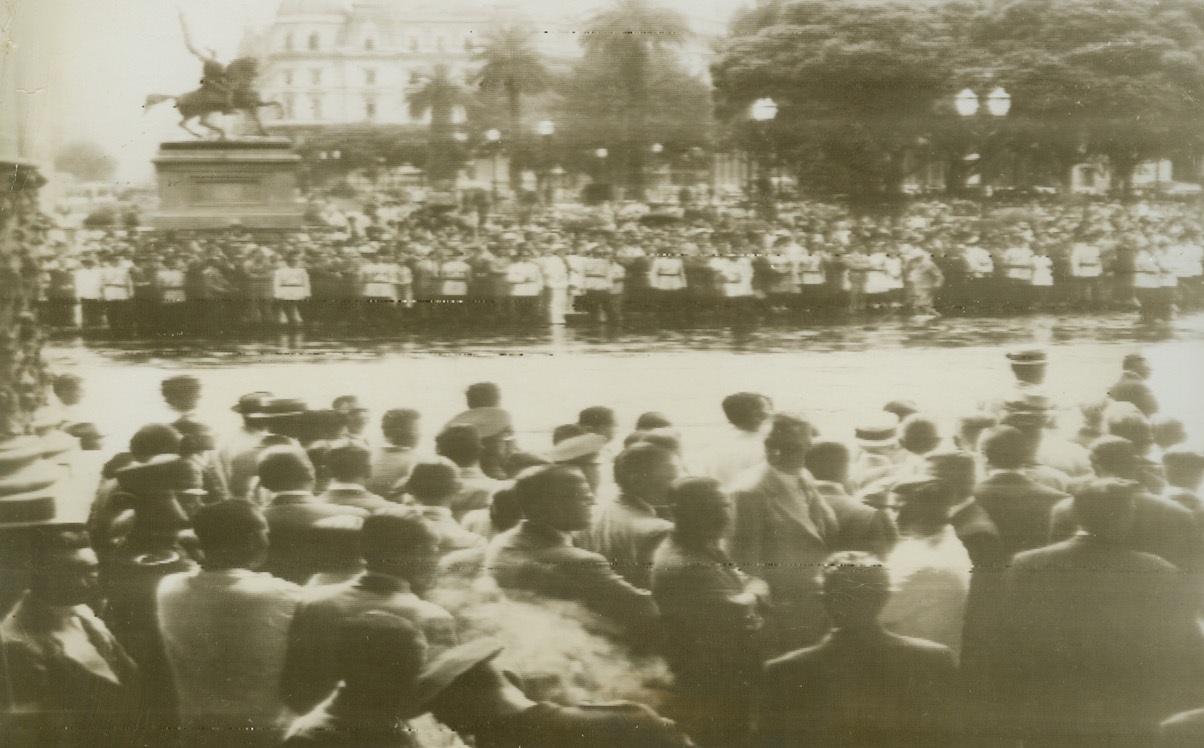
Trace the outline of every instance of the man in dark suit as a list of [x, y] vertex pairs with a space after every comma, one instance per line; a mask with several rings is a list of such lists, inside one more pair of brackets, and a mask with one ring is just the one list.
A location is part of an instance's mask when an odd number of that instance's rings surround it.
[[1061, 501], [1067, 498], [1067, 494], [1037, 483], [1022, 472], [1028, 448], [1027, 441], [1019, 430], [1009, 426], [1002, 426], [990, 430], [983, 440], [983, 450], [988, 466], [988, 477], [978, 483], [974, 490], [974, 500], [988, 515], [997, 528], [1005, 557], [1010, 557], [1018, 552], [1043, 546], [1049, 541], [1051, 510]]
[[355, 507], [335, 505], [321, 502], [312, 493], [315, 479], [313, 467], [305, 453], [293, 447], [273, 447], [264, 452], [258, 467], [259, 484], [272, 494], [272, 501], [264, 511], [271, 540], [265, 571], [298, 584], [304, 584], [313, 574], [355, 571], [360, 563], [355, 548], [354, 533], [340, 528], [327, 529], [321, 525], [323, 520], [345, 516], [364, 517], [368, 512]]
[[608, 620], [643, 629], [657, 617], [657, 609], [650, 593], [632, 586], [615, 572], [603, 556], [574, 546], [572, 534], [589, 526], [594, 497], [585, 478], [578, 469], [564, 466], [535, 467], [517, 480], [515, 487], [525, 518], [518, 526], [495, 537], [486, 554], [486, 567], [503, 589], [524, 590], [549, 597], [577, 601]]
[[1000, 644], [1005, 655], [1000, 679], [1019, 733], [1027, 747], [1113, 746], [1131, 748], [1154, 745], [1159, 721], [1180, 710], [1200, 703], [1200, 676], [1204, 642], [1194, 620], [1194, 607], [1182, 603], [1186, 592], [1183, 574], [1163, 559], [1125, 547], [1136, 513], [1137, 483], [1106, 478], [1088, 483], [1076, 496], [1071, 507], [1082, 533], [1068, 540], [1015, 556], [1007, 575], [1006, 628]]
[[332, 505], [360, 508], [368, 513], [389, 508], [394, 504], [367, 490], [364, 485], [369, 479], [371, 472], [371, 452], [366, 448], [353, 443], [347, 443], [332, 449], [327, 453], [325, 466], [331, 481], [317, 499]]
[[[1196, 539], [1196, 520], [1192, 513], [1173, 501], [1150, 494], [1141, 487], [1134, 497], [1135, 515], [1124, 544], [1127, 548], [1155, 555], [1185, 570], [1194, 570], [1200, 566], [1199, 549]], [[1092, 465], [1098, 477], [1132, 481], [1140, 485], [1142, 462], [1137, 448], [1130, 441], [1114, 436], [1106, 436], [1096, 441], [1091, 450]], [[1050, 539], [1057, 541], [1071, 537], [1079, 527], [1072, 500], [1066, 499], [1054, 508]]]
[[890, 576], [879, 561], [866, 553], [841, 553], [829, 559], [823, 575], [823, 600], [834, 629], [818, 644], [771, 661], [766, 665], [757, 745], [766, 748], [789, 746], [840, 746], [850, 748], [924, 748], [950, 745], [953, 731], [948, 715], [955, 713], [953, 705], [956, 670], [952, 652], [940, 644], [891, 634], [878, 623], [878, 616], [890, 596]]
[[1123, 360], [1121, 377], [1109, 390], [1108, 394], [1110, 399], [1117, 402], [1127, 402], [1133, 404], [1147, 417], [1154, 415], [1158, 410], [1157, 400], [1147, 383], [1152, 371], [1144, 355], [1137, 353], [1125, 355]]
[[732, 484], [731, 494], [735, 505], [735, 519], [729, 547], [732, 558], [746, 574], [763, 579], [769, 586], [774, 607], [767, 619], [767, 635], [772, 652], [781, 653], [815, 643], [829, 628], [820, 598], [819, 570], [840, 536], [839, 520], [835, 512], [820, 494], [806, 468], [806, 456], [810, 448], [812, 429], [809, 423], [795, 416], [780, 414], [773, 417], [771, 429], [765, 441], [766, 464], [746, 473]]
[[807, 468], [819, 493], [836, 514], [839, 531], [834, 550], [856, 550], [870, 552], [884, 559], [898, 540], [898, 531], [890, 509], [872, 507], [850, 495], [847, 489], [851, 459], [850, 451], [842, 442], [822, 441], [811, 446], [806, 457]]

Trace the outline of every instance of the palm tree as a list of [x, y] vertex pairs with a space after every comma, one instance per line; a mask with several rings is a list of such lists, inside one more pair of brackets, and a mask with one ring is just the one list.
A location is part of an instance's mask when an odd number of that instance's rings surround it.
[[593, 15], [586, 23], [583, 44], [588, 58], [612, 71], [623, 99], [617, 106], [624, 107], [622, 141], [615, 150], [626, 173], [626, 181], [639, 197], [643, 191], [644, 158], [650, 144], [650, 136], [645, 125], [652, 105], [649, 94], [649, 82], [664, 54], [683, 45], [690, 36], [689, 23], [685, 16], [674, 10], [656, 5], [648, 0], [615, 0], [609, 7]]
[[498, 28], [487, 35], [484, 44], [475, 52], [475, 59], [480, 65], [473, 79], [483, 92], [497, 91], [504, 96], [509, 123], [509, 139], [513, 146], [511, 153], [510, 185], [513, 190], [516, 186], [524, 150], [524, 132], [522, 124], [522, 97], [543, 92], [551, 84], [552, 76], [536, 47], [536, 31], [531, 27], [507, 25]]
[[439, 64], [424, 73], [415, 75], [411, 86], [406, 95], [410, 117], [414, 119], [430, 118], [430, 127], [427, 175], [430, 180], [443, 180], [454, 176], [458, 150], [453, 135], [454, 113], [457, 108], [470, 106], [472, 99], [472, 90], [455, 77], [449, 65]]

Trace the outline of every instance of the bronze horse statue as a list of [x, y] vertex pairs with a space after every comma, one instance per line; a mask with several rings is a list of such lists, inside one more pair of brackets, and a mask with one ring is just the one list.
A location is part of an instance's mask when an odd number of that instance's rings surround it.
[[258, 61], [253, 57], [238, 58], [225, 67], [211, 58], [205, 60], [205, 76], [199, 89], [180, 95], [169, 95], [153, 94], [147, 97], [145, 105], [146, 110], [167, 100], [173, 100], [182, 117], [180, 126], [194, 136], [202, 138], [206, 135], [193, 129], [190, 125], [195, 120], [224, 141], [228, 137], [226, 131], [208, 120], [214, 113], [229, 114], [243, 111], [255, 124], [259, 134], [264, 136], [269, 135], [259, 117], [258, 109], [275, 105], [283, 114], [283, 106], [278, 102], [262, 100], [254, 85], [258, 72]]

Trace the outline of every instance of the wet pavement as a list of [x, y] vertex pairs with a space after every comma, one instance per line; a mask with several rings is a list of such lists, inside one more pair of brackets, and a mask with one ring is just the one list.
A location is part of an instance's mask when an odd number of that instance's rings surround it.
[[121, 449], [138, 425], [171, 418], [159, 400], [158, 383], [171, 373], [192, 372], [202, 379], [205, 392], [199, 416], [220, 431], [237, 427], [231, 406], [242, 393], [259, 389], [308, 398], [312, 407], [327, 407], [336, 395], [357, 393], [373, 412], [374, 423], [388, 407], [414, 407], [424, 414], [425, 443], [463, 406], [463, 389], [473, 381], [497, 381], [518, 424], [522, 447], [546, 449], [552, 427], [574, 421], [580, 409], [601, 403], [615, 408], [624, 430], [645, 410], [661, 410], [686, 432], [686, 451], [724, 426], [719, 401], [728, 394], [746, 389], [771, 395], [781, 409], [799, 410], [813, 418], [827, 436], [849, 438], [857, 418], [896, 398], [910, 398], [946, 423], [1004, 390], [1010, 377], [1003, 353], [1014, 346], [1033, 343], [1049, 347], [1051, 363], [1047, 391], [1067, 411], [1063, 424], [1073, 428], [1073, 406], [1102, 396], [1118, 376], [1124, 353], [1144, 349], [1156, 370], [1151, 383], [1169, 413], [1178, 415], [1196, 435], [1204, 432], [1204, 390], [1197, 384], [1204, 357], [1204, 314], [1183, 316], [1168, 325], [1140, 325], [1133, 314], [938, 319], [924, 325], [899, 317], [872, 319], [861, 324], [769, 325], [738, 334], [723, 328], [609, 331], [585, 326], [508, 335], [472, 335], [437, 332], [388, 337], [289, 335], [209, 341], [143, 341], [55, 340], [45, 351], [53, 369], [80, 372], [87, 380], [86, 408], [107, 435], [106, 452]]

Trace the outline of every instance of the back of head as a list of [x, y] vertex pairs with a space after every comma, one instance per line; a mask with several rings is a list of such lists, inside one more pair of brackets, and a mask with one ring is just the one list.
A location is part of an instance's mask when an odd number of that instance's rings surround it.
[[1153, 417], [1150, 421], [1150, 425], [1154, 442], [1162, 449], [1169, 449], [1187, 441], [1187, 434], [1183, 422], [1178, 419], [1163, 415]]
[[417, 511], [403, 507], [375, 513], [364, 519], [360, 534], [361, 551], [369, 568], [378, 570], [383, 566], [391, 566], [412, 555], [420, 555], [423, 549], [434, 546], [437, 553], [438, 535]]
[[492, 527], [495, 533], [505, 532], [518, 524], [523, 519], [523, 511], [518, 494], [511, 486], [497, 491], [493, 496], [489, 508], [489, 514]]
[[730, 522], [730, 502], [718, 481], [710, 478], [688, 477], [675, 482], [669, 492], [668, 503], [673, 508], [676, 531], [679, 537], [719, 540]]
[[793, 449], [801, 444], [804, 452], [809, 450], [814, 433], [811, 424], [805, 419], [800, 416], [789, 414], [780, 413], [772, 416], [770, 429], [765, 439], [766, 452], [787, 449]]
[[1127, 479], [1135, 479], [1140, 465], [1140, 452], [1133, 443], [1119, 436], [1109, 435], [1100, 438], [1093, 442], [1090, 451], [1090, 458], [1094, 471], [1101, 477], [1117, 477]]
[[1193, 490], [1198, 488], [1204, 475], [1204, 456], [1198, 451], [1191, 450], [1184, 447], [1174, 447], [1163, 454], [1162, 460], [1166, 475], [1167, 482], [1172, 486]]
[[1028, 440], [1021, 431], [1011, 426], [999, 426], [987, 431], [982, 443], [982, 451], [991, 467], [1004, 470], [1015, 470], [1021, 468], [1028, 453]]
[[52, 382], [52, 388], [55, 395], [60, 401], [69, 404], [76, 402], [83, 388], [83, 379], [76, 375], [67, 373], [55, 376]]
[[1132, 525], [1135, 513], [1135, 499], [1141, 487], [1135, 482], [1115, 479], [1097, 479], [1089, 482], [1076, 492], [1073, 501], [1074, 514], [1083, 530], [1092, 535], [1110, 541], [1119, 542], [1125, 539]]
[[1141, 453], [1153, 444], [1153, 434], [1149, 422], [1144, 416], [1132, 412], [1119, 414], [1115, 417], [1110, 417], [1107, 424], [1107, 429], [1110, 434], [1128, 440]]
[[274, 493], [286, 491], [311, 489], [315, 478], [314, 467], [305, 453], [292, 447], [271, 447], [262, 453], [258, 461], [257, 473], [260, 483], [265, 489]]
[[973, 453], [959, 450], [930, 453], [927, 457], [927, 469], [932, 475], [948, 484], [956, 502], [971, 495], [976, 484], [978, 467], [977, 461]]
[[624, 449], [643, 443], [650, 444], [680, 455], [682, 450], [681, 440], [677, 433], [668, 428], [660, 428], [648, 431], [634, 431], [624, 439]]
[[184, 409], [194, 407], [200, 395], [201, 387], [200, 381], [196, 377], [189, 375], [177, 375], [165, 379], [161, 384], [161, 393], [165, 401], [171, 407]]
[[864, 552], [842, 552], [827, 558], [822, 574], [822, 585], [824, 605], [835, 628], [858, 628], [873, 625], [889, 598], [891, 587], [890, 577], [882, 562], [872, 555]]
[[581, 473], [573, 467], [552, 465], [531, 468], [519, 475], [515, 482], [513, 489], [519, 504], [522, 508], [524, 516], [535, 521], [540, 521], [546, 517], [550, 511], [555, 511], [558, 501], [565, 496], [565, 488], [571, 482], [581, 479]]
[[602, 406], [593, 406], [580, 411], [577, 424], [590, 433], [601, 433], [613, 430], [616, 424], [616, 417], [614, 411], [610, 408]]
[[342, 437], [347, 424], [344, 415], [332, 409], [308, 410], [299, 418], [299, 440], [304, 444], [309, 444], [316, 441], [333, 441]]
[[325, 466], [331, 479], [341, 482], [350, 483], [359, 483], [365, 481], [371, 475], [371, 453], [363, 447], [355, 444], [344, 444], [329, 450], [325, 457]]
[[851, 457], [850, 450], [844, 444], [834, 441], [821, 441], [814, 444], [807, 453], [806, 461], [808, 469], [816, 480], [843, 483], [847, 478]]
[[447, 427], [436, 438], [436, 453], [449, 459], [460, 467], [468, 467], [478, 463], [483, 452], [483, 445], [477, 429], [471, 425], [456, 425]]
[[673, 424], [665, 414], [659, 412], [649, 411], [640, 415], [636, 422], [635, 427], [635, 431], [649, 431], [654, 429], [671, 428]]
[[918, 413], [914, 413], [906, 417], [900, 426], [900, 443], [903, 448], [915, 454], [925, 454], [936, 448], [940, 442], [940, 436], [937, 425], [934, 420]]
[[418, 463], [413, 469], [406, 484], [406, 490], [415, 500], [425, 505], [445, 505], [451, 501], [459, 487], [459, 476], [458, 467], [448, 459], [444, 458], [436, 460], [429, 460]]
[[613, 471], [615, 482], [623, 491], [634, 491], [656, 472], [660, 466], [674, 460], [674, 452], [646, 441], [641, 441], [627, 448], [615, 458]]
[[494, 382], [483, 382], [470, 385], [466, 391], [467, 408], [494, 407], [500, 407], [501, 399], [500, 388]]
[[263, 540], [267, 525], [262, 513], [255, 505], [243, 500], [227, 500], [201, 507], [193, 517], [193, 528], [205, 556], [206, 566], [237, 566], [249, 568], [256, 557], [267, 549]]
[[179, 454], [182, 437], [176, 429], [166, 424], [149, 424], [140, 428], [131, 439], [129, 445], [129, 450], [134, 459], [144, 462], [157, 455], [166, 454]]
[[722, 408], [726, 418], [736, 428], [747, 431], [757, 431], [768, 415], [767, 399], [763, 396], [755, 393], [742, 392], [727, 396], [722, 403]]
[[420, 419], [418, 411], [410, 409], [393, 409], [386, 412], [382, 417], [381, 427], [383, 436], [389, 443], [400, 446], [415, 446], [417, 439], [417, 424]]

